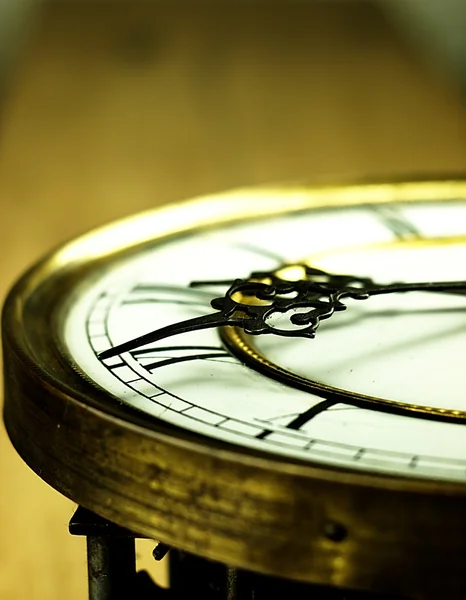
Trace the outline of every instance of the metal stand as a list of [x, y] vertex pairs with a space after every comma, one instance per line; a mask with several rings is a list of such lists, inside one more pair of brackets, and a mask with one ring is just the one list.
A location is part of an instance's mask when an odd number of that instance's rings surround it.
[[87, 548], [89, 595], [90, 600], [103, 600], [109, 598], [121, 599], [128, 598], [132, 588], [134, 590], [136, 572], [135, 567], [135, 546], [134, 539], [114, 538], [95, 536], [87, 536]]
[[271, 576], [262, 575], [231, 567], [203, 559], [181, 551], [172, 550], [170, 556], [170, 571], [171, 589], [176, 600], [200, 599], [205, 600], [269, 600], [276, 598], [282, 600], [409, 600], [389, 595], [344, 590], [323, 586], [301, 583]]
[[170, 595], [168, 591], [156, 585], [145, 571], [136, 572], [135, 539], [144, 537], [112, 523], [79, 506], [69, 523], [69, 530], [72, 535], [86, 536], [87, 542], [88, 582], [89, 600], [161, 600]]
[[89, 590], [89, 600], [188, 600], [192, 599], [213, 600], [269, 600], [275, 598], [294, 600], [404, 600], [399, 597], [342, 590], [296, 582], [250, 572], [198, 557], [159, 543], [153, 551], [154, 560], [161, 560], [170, 550], [170, 589], [166, 590], [156, 585], [146, 571], [136, 572], [135, 539], [144, 537], [112, 523], [79, 506], [70, 522], [69, 529], [72, 535], [87, 536], [87, 547]]

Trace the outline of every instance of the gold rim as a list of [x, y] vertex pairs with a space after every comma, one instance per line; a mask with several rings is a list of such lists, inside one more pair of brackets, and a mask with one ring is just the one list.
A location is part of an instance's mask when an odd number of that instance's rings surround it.
[[[248, 569], [304, 581], [367, 590], [381, 590], [427, 599], [426, 591], [460, 598], [466, 582], [463, 559], [466, 554], [466, 485], [375, 475], [313, 465], [242, 449], [142, 418], [139, 413], [120, 405], [79, 373], [60, 349], [60, 315], [70, 290], [77, 289], [85, 278], [102, 272], [109, 263], [150, 243], [202, 227], [309, 208], [395, 201], [452, 200], [466, 195], [466, 182], [460, 181], [245, 190], [148, 213], [89, 234], [53, 253], [24, 276], [10, 292], [3, 311], [5, 392], [4, 415], [8, 433], [21, 456], [44, 480], [74, 501], [119, 524], [200, 555]], [[331, 533], [336, 526], [346, 534], [338, 539]]]

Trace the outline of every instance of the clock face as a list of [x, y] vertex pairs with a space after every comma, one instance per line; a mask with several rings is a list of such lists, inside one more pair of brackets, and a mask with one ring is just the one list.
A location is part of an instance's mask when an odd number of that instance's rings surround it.
[[[222, 332], [216, 328], [180, 333], [103, 359], [100, 353], [154, 330], [215, 312], [210, 305], [212, 299], [224, 296], [229, 282], [258, 271], [272, 272], [284, 265], [305, 263], [329, 272], [371, 278], [375, 283], [447, 281], [465, 281], [466, 247], [466, 200], [424, 201], [421, 197], [414, 202], [369, 203], [313, 208], [197, 229], [169, 238], [156, 237], [152, 243], [109, 263], [98, 277], [94, 271], [68, 298], [63, 331], [66, 350], [80, 371], [115, 398], [155, 418], [199, 434], [240, 446], [322, 465], [418, 478], [466, 481], [466, 371], [463, 358], [466, 345], [466, 297], [461, 293], [393, 293], [361, 300], [344, 299], [348, 310], [337, 312], [321, 323], [314, 339], [273, 335], [233, 335], [231, 327]], [[293, 328], [289, 314], [283, 313], [271, 324], [276, 330]], [[206, 285], [190, 287], [194, 281], [205, 281]]]

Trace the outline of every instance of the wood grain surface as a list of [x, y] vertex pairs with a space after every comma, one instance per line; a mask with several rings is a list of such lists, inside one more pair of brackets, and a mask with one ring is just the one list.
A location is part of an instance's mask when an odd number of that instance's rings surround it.
[[[9, 285], [32, 261], [61, 242], [112, 219], [167, 202], [232, 187], [286, 180], [342, 178], [462, 172], [466, 165], [466, 111], [455, 85], [403, 43], [378, 8], [366, 3], [261, 3], [181, 4], [89, 2], [53, 4], [43, 9], [0, 112], [0, 293], [3, 297]], [[80, 600], [86, 597], [84, 540], [69, 537], [66, 527], [74, 506], [45, 485], [17, 457], [2, 428], [0, 434], [0, 600]], [[148, 543], [141, 552], [147, 560]]]

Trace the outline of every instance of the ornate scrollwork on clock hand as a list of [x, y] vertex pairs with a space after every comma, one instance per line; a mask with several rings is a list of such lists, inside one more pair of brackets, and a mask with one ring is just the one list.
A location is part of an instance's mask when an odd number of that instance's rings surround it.
[[191, 287], [219, 285], [230, 285], [224, 296], [212, 299], [211, 305], [217, 312], [179, 322], [148, 333], [102, 352], [99, 356], [104, 359], [171, 336], [207, 328], [226, 326], [238, 326], [250, 335], [271, 334], [288, 337], [314, 338], [321, 321], [330, 318], [334, 313], [348, 308], [341, 300], [348, 298], [361, 300], [378, 295], [414, 291], [456, 293], [466, 294], [466, 281], [376, 284], [369, 278], [340, 274], [332, 274], [305, 264], [293, 264], [268, 272], [253, 272], [248, 278], [223, 281], [193, 281]]
[[[288, 337], [304, 337], [313, 338], [321, 320], [329, 318], [337, 311], [341, 311], [347, 308], [340, 300], [345, 297], [356, 299], [367, 299], [366, 288], [374, 283], [369, 279], [345, 275], [334, 275], [305, 265], [298, 264], [288, 266], [269, 272], [253, 272], [248, 279], [238, 279], [227, 282], [230, 286], [224, 297], [213, 299], [210, 305], [226, 318], [240, 318], [239, 326], [247, 333], [253, 335], [270, 333]], [[275, 324], [275, 320], [288, 314], [289, 318], [285, 320], [285, 328]], [[205, 286], [216, 282], [197, 281], [190, 283], [192, 287]], [[225, 322], [224, 326], [237, 323]]]

